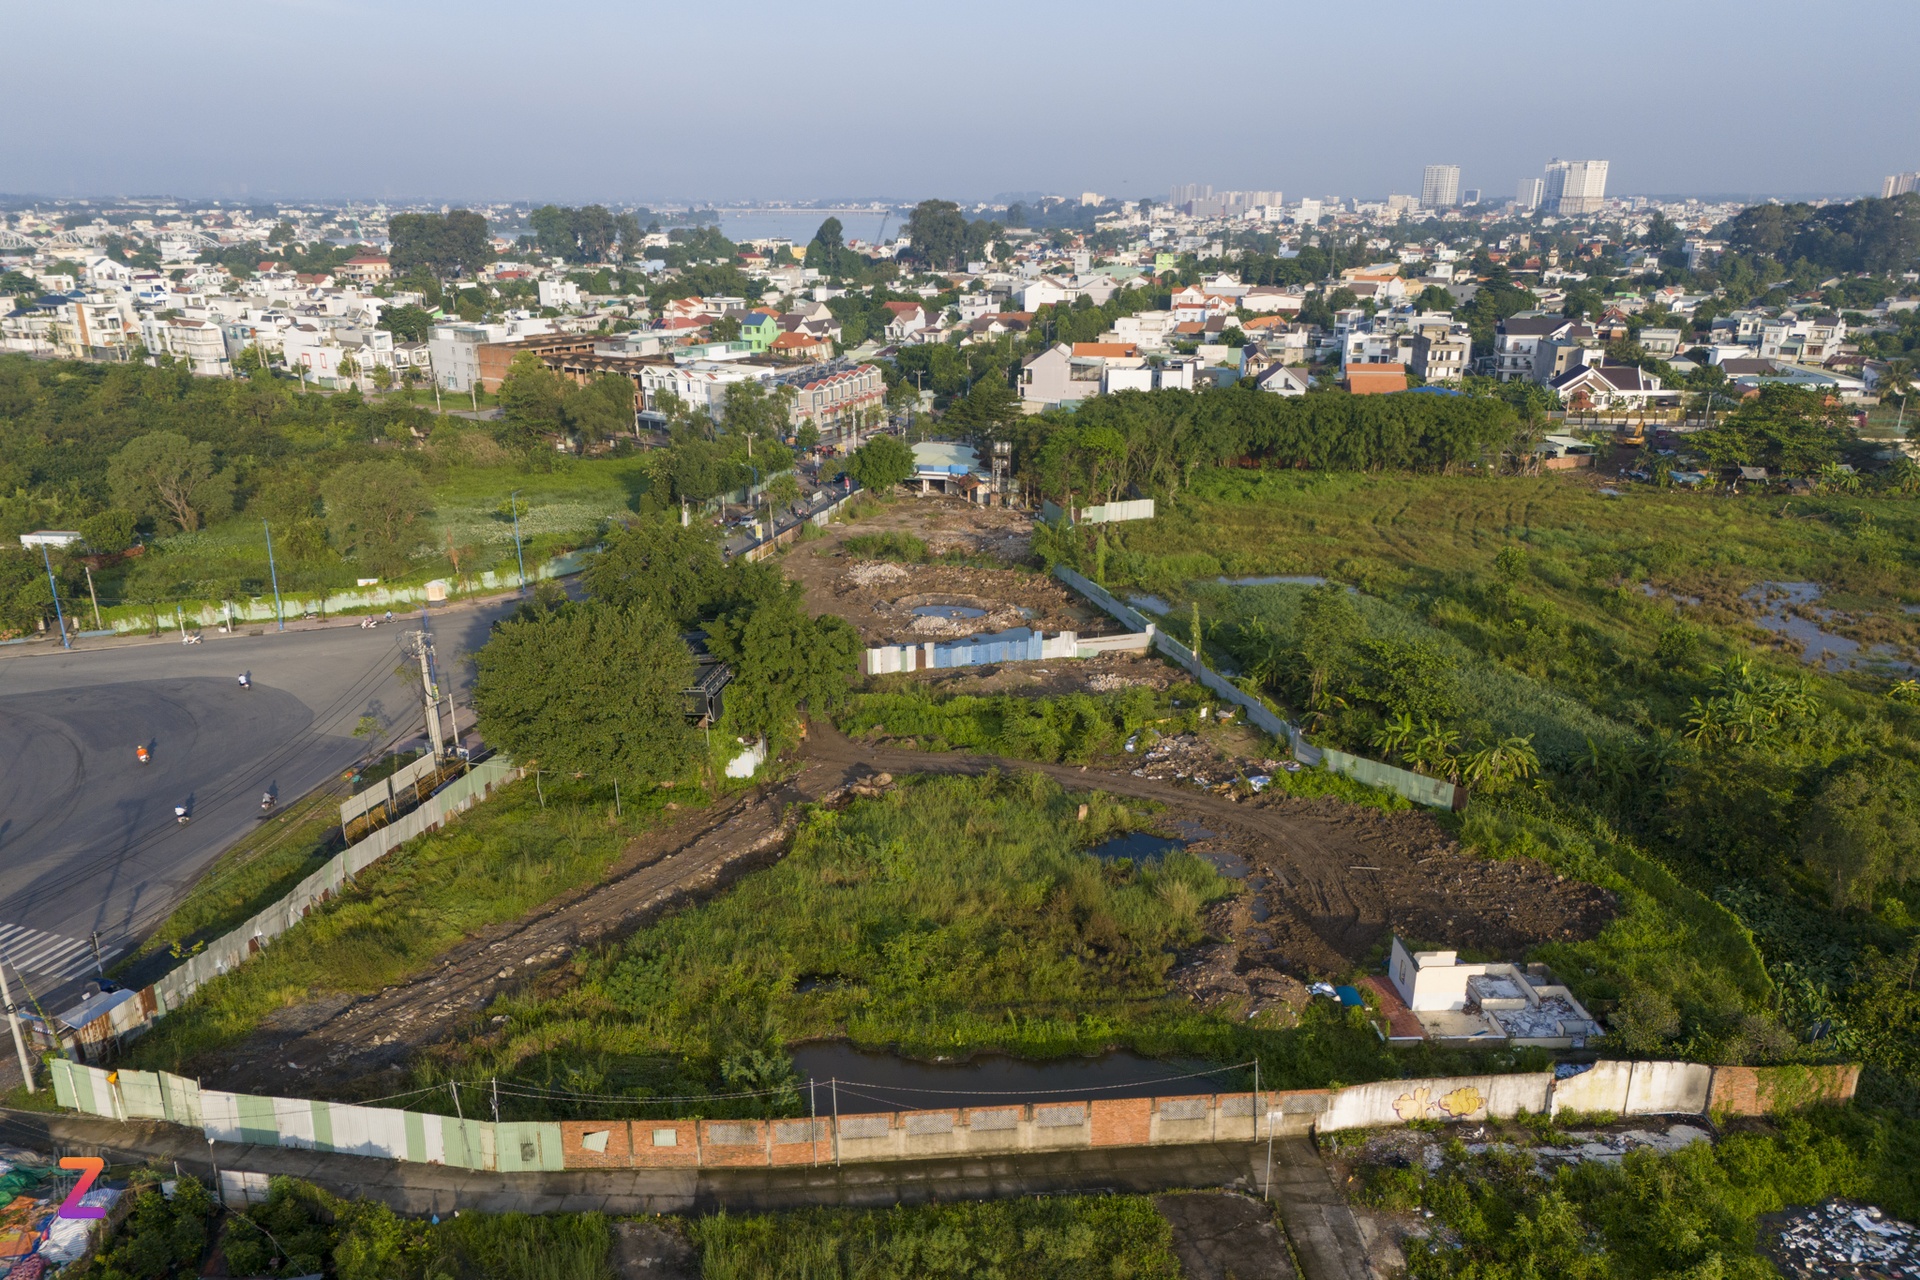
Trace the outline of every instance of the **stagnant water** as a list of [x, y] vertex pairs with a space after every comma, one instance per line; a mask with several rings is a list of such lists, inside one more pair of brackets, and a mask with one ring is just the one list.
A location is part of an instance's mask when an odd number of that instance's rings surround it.
[[897, 1109], [915, 1109], [1234, 1091], [1246, 1087], [1240, 1071], [1194, 1060], [1158, 1060], [1121, 1049], [1095, 1057], [1029, 1061], [998, 1054], [979, 1054], [966, 1061], [935, 1062], [858, 1049], [843, 1041], [814, 1042], [792, 1052], [799, 1075], [814, 1080], [814, 1102], [819, 1114], [827, 1114], [836, 1091], [841, 1114]]
[[982, 608], [953, 604], [928, 604], [912, 608], [911, 613], [916, 616], [940, 618], [951, 620], [966, 620], [984, 617], [988, 611]]

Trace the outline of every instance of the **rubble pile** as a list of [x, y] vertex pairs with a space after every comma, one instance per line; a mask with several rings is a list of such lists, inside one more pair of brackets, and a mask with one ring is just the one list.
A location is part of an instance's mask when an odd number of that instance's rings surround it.
[[1796, 1277], [1842, 1277], [1877, 1280], [1909, 1280], [1920, 1277], [1920, 1228], [1886, 1217], [1880, 1208], [1835, 1200], [1824, 1205], [1794, 1211], [1776, 1222], [1771, 1248], [1782, 1271]]
[[1143, 677], [1127, 676], [1109, 672], [1102, 672], [1094, 675], [1088, 680], [1088, 688], [1095, 692], [1111, 692], [1129, 687], [1152, 684], [1149, 680]]
[[1284, 767], [1279, 760], [1224, 759], [1196, 734], [1183, 734], [1162, 738], [1145, 753], [1140, 766], [1131, 771], [1133, 776], [1162, 781], [1184, 781], [1201, 789], [1223, 794], [1232, 790], [1239, 779], [1267, 778]]
[[882, 561], [857, 562], [846, 571], [845, 578], [855, 586], [868, 587], [906, 580], [911, 576], [910, 571], [898, 564]]

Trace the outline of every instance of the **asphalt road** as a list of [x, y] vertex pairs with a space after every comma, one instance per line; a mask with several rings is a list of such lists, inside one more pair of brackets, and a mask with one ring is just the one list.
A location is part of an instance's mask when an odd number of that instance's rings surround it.
[[[109, 964], [161, 921], [211, 861], [260, 821], [259, 798], [272, 788], [284, 803], [337, 775], [365, 754], [369, 744], [353, 734], [363, 716], [375, 716], [386, 735], [400, 742], [425, 732], [418, 680], [401, 680], [401, 636], [420, 626], [417, 613], [369, 630], [353, 625], [225, 637], [209, 630], [200, 645], [164, 642], [0, 659], [0, 955], [23, 972], [36, 997], [54, 1002], [95, 975], [90, 935], [96, 931]], [[442, 686], [452, 685], [462, 713], [470, 709], [470, 653], [513, 602], [497, 602], [436, 613], [431, 624]], [[192, 819], [184, 826], [175, 821], [174, 805], [188, 805]], [[152, 763], [139, 765], [134, 748], [145, 743]], [[251, 671], [253, 690], [238, 687], [239, 672]]]

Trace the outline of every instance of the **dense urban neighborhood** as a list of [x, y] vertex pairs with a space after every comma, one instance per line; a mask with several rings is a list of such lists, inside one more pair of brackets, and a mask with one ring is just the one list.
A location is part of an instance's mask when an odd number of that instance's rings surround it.
[[[1490, 143], [1456, 127], [1486, 106], [1434, 49], [1424, 111], [1378, 84], [1377, 128], [1271, 123], [1256, 109], [1110, 127], [1037, 159], [934, 133], [936, 110], [995, 120], [1122, 68], [1119, 8], [1045, 50], [1018, 95], [982, 65], [950, 101], [921, 79], [920, 15], [732, 15], [696, 96], [737, 98], [689, 124], [684, 32], [720, 30], [711, 14], [596, 14], [549, 65], [550, 33], [502, 23], [488, 38], [525, 43], [484, 114], [452, 49], [389, 85], [420, 112], [353, 116], [296, 187], [276, 156], [183, 145], [177, 195], [85, 193], [96, 158], [145, 174], [123, 138], [75, 133], [69, 158], [0, 135], [0, 253], [0, 1006], [0, 1280], [550, 1280], [947, 1277], [1385, 1280], [1920, 1276], [1920, 414], [1920, 169], [1882, 176], [1898, 121], [1859, 112], [1844, 190], [1781, 185], [1783, 142], [1744, 195], [1652, 189], [1644, 176], [1761, 165], [1744, 125], [1701, 154], [1702, 96], [1682, 84], [1654, 122], [1625, 68], [1602, 110], [1511, 112]], [[228, 36], [143, 35], [178, 120]], [[1140, 49], [1161, 75], [1227, 88], [1247, 51]], [[646, 94], [608, 110], [603, 90], [595, 42], [651, 64]], [[488, 165], [459, 184], [429, 176], [487, 116]], [[857, 89], [791, 82], [825, 55], [888, 70]], [[340, 101], [391, 56], [371, 38], [339, 55]], [[1287, 101], [1327, 83], [1299, 14]], [[33, 70], [0, 88], [15, 120], [45, 120]], [[1038, 167], [1064, 189], [996, 190], [977, 175]], [[1247, 47], [1281, 48], [1270, 18], [1246, 14]], [[631, 154], [581, 142], [617, 115]]]

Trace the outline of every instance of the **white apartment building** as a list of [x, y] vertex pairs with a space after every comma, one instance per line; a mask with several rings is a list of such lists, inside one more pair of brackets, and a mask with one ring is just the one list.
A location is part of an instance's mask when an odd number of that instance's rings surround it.
[[1545, 185], [1543, 178], [1520, 178], [1515, 197], [1515, 208], [1521, 212], [1531, 212], [1539, 208], [1544, 198]]
[[1549, 212], [1561, 215], [1576, 215], [1597, 213], [1603, 208], [1609, 162], [1604, 160], [1564, 161], [1556, 159], [1547, 164], [1544, 181], [1544, 201]]
[[151, 354], [170, 355], [187, 363], [193, 374], [204, 376], [229, 377], [233, 371], [221, 326], [208, 320], [176, 317], [163, 319], [153, 315], [141, 318], [139, 328], [142, 341]]
[[1431, 164], [1424, 167], [1420, 204], [1426, 209], [1440, 209], [1456, 207], [1459, 203], [1460, 181], [1461, 170], [1459, 165], [1445, 164]]

